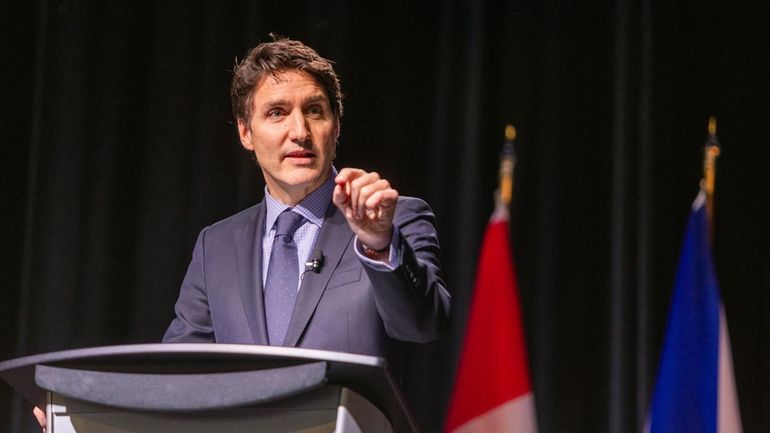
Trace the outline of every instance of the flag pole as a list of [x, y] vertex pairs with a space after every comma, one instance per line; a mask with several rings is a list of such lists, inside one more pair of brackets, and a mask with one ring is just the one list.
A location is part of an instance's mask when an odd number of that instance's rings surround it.
[[675, 431], [700, 432], [740, 433], [742, 429], [733, 368], [732, 357], [723, 304], [720, 296], [712, 248], [708, 238], [713, 237], [711, 220], [713, 205], [716, 170], [716, 159], [720, 152], [716, 131], [716, 121], [712, 116], [708, 124], [708, 134], [704, 150], [703, 173], [698, 194], [691, 207], [686, 226], [658, 370], [645, 429], [645, 433], [659, 433]]
[[507, 208], [510, 204], [512, 200], [513, 184], [513, 176], [516, 163], [516, 157], [513, 144], [516, 137], [516, 130], [513, 125], [509, 124], [505, 128], [505, 139], [503, 147], [501, 151], [499, 171], [499, 183], [500, 199], [503, 205]]
[[717, 124], [715, 117], [710, 117], [708, 123], [708, 133], [705, 145], [704, 144], [703, 177], [701, 184], [701, 188], [706, 192], [706, 203], [707, 219], [710, 233], [713, 235], [712, 222], [713, 218], [714, 196], [716, 172], [716, 160], [720, 153], [720, 148], [718, 139], [716, 134]]
[[509, 204], [511, 204], [516, 160], [513, 144], [517, 132], [511, 124], [505, 127], [505, 138], [499, 161], [499, 184], [495, 196], [495, 207], [484, 234], [479, 254], [476, 278], [462, 349], [460, 353], [454, 388], [449, 404], [444, 429], [445, 433], [483, 432], [488, 433], [538, 433], [534, 396], [530, 379], [516, 274], [509, 232]]

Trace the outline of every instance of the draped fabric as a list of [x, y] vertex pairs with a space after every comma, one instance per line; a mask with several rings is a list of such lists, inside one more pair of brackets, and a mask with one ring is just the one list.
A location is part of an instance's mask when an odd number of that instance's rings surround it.
[[[744, 431], [763, 431], [770, 423], [770, 179], [770, 61], [770, 7], [767, 3], [631, 1], [610, 2], [492, 1], [363, 2], [340, 0], [177, 2], [40, 0], [4, 5], [0, 105], [2, 179], [1, 359], [76, 347], [159, 341], [173, 314], [173, 305], [199, 229], [260, 200], [263, 183], [254, 163], [240, 147], [229, 109], [228, 88], [233, 62], [272, 30], [304, 41], [338, 63], [346, 104], [336, 165], [377, 170], [403, 194], [425, 197], [437, 214], [444, 272], [454, 297], [453, 329], [440, 343], [411, 347], [401, 369], [403, 389], [426, 433], [441, 431], [466, 321], [481, 237], [493, 204], [497, 159], [506, 122], [516, 124], [518, 161], [511, 226], [540, 432], [641, 432], [653, 382], [687, 212], [701, 174], [702, 147], [708, 115], [717, 117], [723, 152], [718, 164], [714, 236], [715, 261], [731, 336]], [[14, 432], [36, 432], [29, 410], [4, 384], [0, 388], [0, 422]]]
[[450, 433], [537, 433], [535, 403], [531, 383], [522, 323], [517, 280], [509, 238], [509, 212], [501, 200], [496, 199], [495, 210], [486, 229], [482, 242], [471, 304], [452, 395], [449, 403], [444, 431]]
[[688, 220], [677, 270], [670, 309], [645, 431], [652, 433], [720, 433], [725, 432], [742, 433], [738, 403], [736, 398], [728, 328], [725, 318], [712, 258], [706, 192], [702, 189], [693, 203]]

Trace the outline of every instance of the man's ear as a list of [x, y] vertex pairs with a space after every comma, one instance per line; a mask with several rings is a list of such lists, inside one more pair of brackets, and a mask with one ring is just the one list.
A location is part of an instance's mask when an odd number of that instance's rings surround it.
[[334, 131], [335, 141], [336, 143], [339, 139], [341, 124], [339, 117], [337, 117], [335, 121], [335, 126]]
[[250, 151], [254, 152], [254, 147], [251, 139], [252, 137], [250, 129], [250, 126], [246, 120], [242, 118], [237, 118], [237, 127], [241, 143], [244, 148]]

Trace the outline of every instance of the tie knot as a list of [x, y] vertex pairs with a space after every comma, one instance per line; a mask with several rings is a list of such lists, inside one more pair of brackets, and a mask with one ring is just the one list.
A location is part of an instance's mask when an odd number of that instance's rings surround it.
[[275, 226], [275, 236], [285, 236], [292, 237], [294, 233], [301, 225], [305, 218], [299, 214], [287, 209], [278, 216]]

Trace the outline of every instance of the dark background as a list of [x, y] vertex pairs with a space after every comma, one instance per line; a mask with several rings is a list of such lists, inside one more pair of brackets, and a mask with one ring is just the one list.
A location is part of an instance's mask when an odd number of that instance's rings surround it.
[[[338, 164], [380, 171], [403, 194], [425, 197], [437, 212], [444, 270], [454, 296], [453, 329], [443, 341], [414, 349], [406, 365], [403, 387], [425, 432], [440, 432], [467, 316], [481, 234], [492, 209], [497, 159], [506, 122], [518, 126], [518, 157], [512, 227], [540, 432], [640, 432], [653, 382], [686, 215], [698, 189], [707, 117], [717, 116], [723, 152], [718, 164], [715, 223], [715, 259], [731, 334], [744, 431], [761, 433], [770, 427], [770, 174], [770, 6], [767, 2], [693, 1], [491, 1], [377, 2], [306, 0], [291, 2], [159, 2], [32, 1], [3, 6], [0, 75], [2, 165], [0, 359], [76, 347], [159, 341], [167, 325], [198, 230], [259, 200], [263, 186], [259, 173], [239, 144], [229, 111], [228, 88], [233, 61], [272, 31], [305, 41], [336, 63], [346, 97]], [[4, 385], [0, 387], [0, 431], [34, 432], [30, 411]]]

